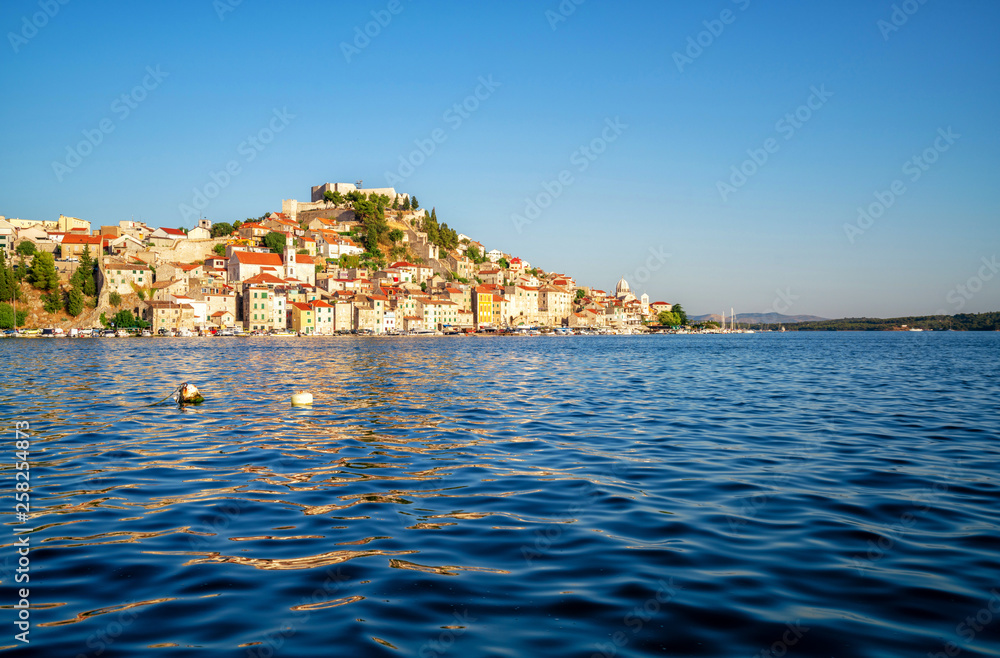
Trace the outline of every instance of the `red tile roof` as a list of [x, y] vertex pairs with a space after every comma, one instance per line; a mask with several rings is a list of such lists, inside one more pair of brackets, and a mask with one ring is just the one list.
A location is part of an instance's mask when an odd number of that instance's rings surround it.
[[243, 282], [247, 284], [282, 284], [286, 281], [267, 273], [261, 273]]
[[183, 230], [170, 228], [161, 227], [160, 230], [165, 233], [169, 235], [177, 235], [182, 236], [186, 235]]
[[241, 251], [233, 252], [239, 263], [244, 264], [251, 265], [282, 266], [281, 258], [278, 254], [270, 253], [262, 253]]
[[102, 236], [74, 235], [66, 234], [62, 240], [62, 244], [76, 244], [99, 245], [102, 243]]

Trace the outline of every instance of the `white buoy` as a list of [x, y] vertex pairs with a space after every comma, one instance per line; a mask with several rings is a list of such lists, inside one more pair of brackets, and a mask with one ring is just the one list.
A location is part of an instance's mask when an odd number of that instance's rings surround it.
[[195, 386], [189, 383], [184, 383], [178, 388], [177, 395], [177, 401], [181, 404], [200, 404], [204, 399], [203, 397]]
[[299, 391], [292, 394], [291, 401], [292, 406], [307, 406], [313, 403], [313, 395], [307, 391]]

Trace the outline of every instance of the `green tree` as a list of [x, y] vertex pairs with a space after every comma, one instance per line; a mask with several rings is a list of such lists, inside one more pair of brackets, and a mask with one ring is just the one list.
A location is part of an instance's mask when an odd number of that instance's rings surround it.
[[105, 311], [100, 314], [99, 320], [103, 327], [109, 327], [109, 323], [107, 319]]
[[402, 210], [407, 211], [411, 209], [410, 197], [405, 197], [402, 203]]
[[18, 263], [14, 270], [15, 274], [15, 279], [19, 282], [25, 280], [28, 276], [29, 268], [26, 262], [24, 255], [21, 255], [19, 259]]
[[68, 314], [74, 317], [79, 316], [84, 307], [84, 296], [81, 288], [74, 286], [70, 290], [66, 298], [66, 310]]
[[466, 256], [476, 264], [484, 263], [486, 259], [482, 253], [476, 245], [470, 245], [466, 251]]
[[511, 266], [510, 265], [509, 261], [505, 258], [500, 258], [497, 264], [501, 269], [507, 269]]
[[242, 225], [242, 222], [238, 220], [235, 220], [232, 225], [234, 231], [238, 231]]
[[41, 296], [44, 310], [51, 314], [56, 313], [63, 308], [63, 303], [62, 296], [59, 290], [52, 290], [52, 291], [45, 293]]
[[417, 199], [415, 196], [411, 196], [413, 197], [410, 197], [410, 207], [414, 210], [420, 209], [419, 208], [419, 204]]
[[286, 237], [284, 234], [272, 231], [265, 235], [263, 242], [264, 246], [270, 249], [274, 253], [281, 254], [284, 249], [286, 241]]
[[682, 324], [679, 317], [676, 313], [669, 311], [661, 311], [657, 317], [659, 324], [665, 326], [678, 326]]
[[330, 190], [326, 190], [324, 193], [324, 201], [328, 204], [332, 203], [334, 194], [334, 192]]
[[92, 296], [96, 295], [96, 281], [94, 275], [96, 264], [92, 257], [90, 250], [89, 245], [85, 245], [84, 251], [82, 252], [77, 272], [79, 275], [80, 287], [83, 294], [88, 296]]
[[212, 249], [216, 254], [221, 257], [225, 257], [226, 251], [226, 244], [218, 244]]
[[26, 256], [26, 257], [34, 255], [36, 251], [36, 248], [34, 243], [28, 240], [24, 240], [18, 245], [16, 249], [16, 253], [22, 256]]
[[130, 310], [125, 309], [118, 311], [111, 321], [119, 328], [144, 328], [149, 326], [149, 324], [139, 318], [136, 318]]
[[674, 304], [672, 307], [672, 312], [677, 316], [679, 321], [678, 324], [685, 327], [688, 323], [688, 318], [685, 311], [680, 304]]
[[366, 233], [364, 241], [364, 245], [367, 252], [371, 254], [376, 254], [378, 251], [378, 233], [376, 228], [372, 227]]
[[54, 258], [51, 253], [43, 252], [36, 252], [33, 258], [28, 280], [38, 289], [48, 291], [56, 289], [58, 285], [58, 276], [54, 264]]
[[28, 314], [28, 310], [18, 309], [16, 312], [11, 304], [4, 303], [0, 303], [0, 329], [8, 329], [15, 328], [15, 319], [17, 327], [24, 326]]
[[576, 290], [575, 297], [578, 301], [579, 300], [586, 296], [586, 293], [584, 289], [581, 288]]
[[19, 286], [15, 274], [13, 266], [8, 264], [6, 258], [6, 252], [0, 249], [0, 301], [12, 300], [19, 296]]
[[360, 264], [360, 258], [358, 254], [350, 255], [344, 254], [339, 257], [339, 267], [346, 269], [357, 268]]
[[388, 237], [391, 242], [396, 243], [403, 239], [404, 235], [403, 231], [399, 229], [393, 229], [388, 232]]
[[15, 312], [13, 306], [7, 303], [0, 303], [0, 329], [12, 329], [15, 325]]
[[122, 302], [121, 294], [116, 291], [110, 293], [108, 299], [110, 304], [116, 307], [120, 306]]
[[212, 225], [210, 232], [212, 238], [216, 238], [228, 236], [233, 233], [234, 229], [232, 224], [225, 222], [220, 222]]

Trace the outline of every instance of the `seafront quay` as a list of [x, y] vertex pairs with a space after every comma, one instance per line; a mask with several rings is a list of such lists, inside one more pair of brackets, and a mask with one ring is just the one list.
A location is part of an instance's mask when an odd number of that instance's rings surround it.
[[233, 224], [200, 219], [194, 228], [153, 227], [134, 219], [97, 227], [88, 220], [62, 215], [55, 221], [0, 218], [5, 282], [0, 293], [1, 328], [17, 327], [31, 335], [103, 335], [107, 332], [157, 336], [232, 335], [401, 335], [507, 333], [566, 335], [572, 333], [634, 334], [687, 324], [681, 306], [634, 294], [624, 277], [609, 291], [578, 284], [574, 276], [545, 270], [501, 249], [492, 249], [438, 221], [436, 209], [421, 209], [416, 197], [388, 188], [369, 190], [344, 183], [313, 186], [310, 201], [283, 200], [281, 210]]

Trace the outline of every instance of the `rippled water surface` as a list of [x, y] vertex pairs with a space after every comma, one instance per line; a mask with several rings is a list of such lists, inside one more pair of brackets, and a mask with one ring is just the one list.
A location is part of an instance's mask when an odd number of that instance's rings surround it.
[[[230, 655], [235, 656], [755, 656], [1000, 656], [1000, 364], [1000, 334], [918, 333], [612, 337], [80, 339], [0, 341], [5, 373], [0, 394], [6, 437], [3, 571], [5, 619], [14, 620], [15, 532], [30, 529], [30, 584], [31, 651], [40, 656]], [[13, 421], [31, 422], [31, 516], [25, 524], [14, 518]], [[196, 384], [207, 398], [200, 407], [153, 406], [184, 380]], [[291, 408], [290, 394], [304, 387], [316, 396], [312, 408]], [[10, 652], [16, 627], [5, 622], [0, 645]]]

